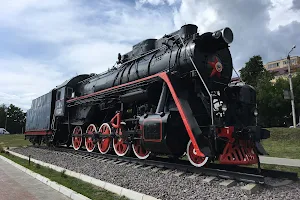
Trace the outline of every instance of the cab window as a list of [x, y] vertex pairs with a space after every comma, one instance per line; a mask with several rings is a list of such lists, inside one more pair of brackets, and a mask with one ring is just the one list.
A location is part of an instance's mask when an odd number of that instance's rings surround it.
[[71, 98], [72, 97], [73, 89], [68, 87], [67, 90], [67, 98]]
[[58, 100], [62, 99], [61, 98], [61, 91], [59, 91], [61, 90], [57, 91], [56, 98]]

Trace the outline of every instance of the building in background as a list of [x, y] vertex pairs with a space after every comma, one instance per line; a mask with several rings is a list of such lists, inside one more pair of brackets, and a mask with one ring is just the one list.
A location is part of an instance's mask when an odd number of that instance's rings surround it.
[[[264, 65], [264, 68], [270, 72], [274, 72], [274, 75], [275, 77], [271, 82], [275, 83], [278, 78], [288, 78], [288, 61], [285, 57], [285, 59], [278, 60], [269, 62], [268, 63]], [[300, 70], [300, 57], [298, 56], [294, 56], [290, 58], [291, 62], [291, 73], [293, 73]]]

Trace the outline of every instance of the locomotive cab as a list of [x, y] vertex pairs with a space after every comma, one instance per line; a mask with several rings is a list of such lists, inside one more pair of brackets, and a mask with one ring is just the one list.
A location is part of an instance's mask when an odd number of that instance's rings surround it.
[[72, 96], [73, 92], [73, 88], [65, 86], [57, 90], [56, 93], [55, 111], [55, 116], [64, 116], [65, 114], [65, 107], [66, 101], [70, 99]]

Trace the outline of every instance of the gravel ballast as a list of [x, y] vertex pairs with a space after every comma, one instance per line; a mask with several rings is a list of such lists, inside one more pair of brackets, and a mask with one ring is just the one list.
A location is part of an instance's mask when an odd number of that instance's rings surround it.
[[215, 180], [210, 183], [204, 183], [202, 180], [206, 178], [206, 176], [199, 176], [193, 179], [187, 178], [192, 174], [184, 174], [180, 176], [173, 176], [174, 172], [164, 174], [159, 171], [155, 172], [149, 169], [145, 170], [141, 167], [137, 168], [137, 169], [132, 166], [120, 165], [112, 163], [108, 163], [76, 156], [71, 156], [64, 152], [51, 151], [46, 149], [41, 149], [31, 147], [19, 148], [11, 150], [13, 151], [27, 156], [31, 155], [32, 158], [56, 165], [74, 171], [85, 174], [110, 183], [164, 200], [178, 200], [201, 199], [290, 199], [300, 199], [300, 185], [299, 181], [293, 183], [285, 186], [275, 187], [260, 186], [260, 190], [254, 194], [248, 194], [239, 188], [247, 183], [239, 183], [235, 186], [227, 188], [218, 184], [223, 180]]

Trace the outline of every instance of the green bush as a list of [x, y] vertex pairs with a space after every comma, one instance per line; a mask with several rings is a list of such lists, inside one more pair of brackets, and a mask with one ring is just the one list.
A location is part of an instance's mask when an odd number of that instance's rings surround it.
[[4, 148], [0, 145], [0, 153], [5, 153], [5, 152]]
[[66, 170], [62, 170], [61, 173], [61, 177], [66, 178], [67, 178], [67, 175], [65, 174]]

